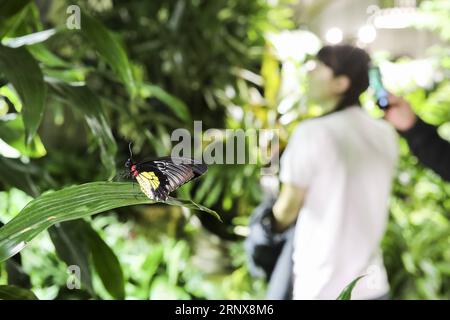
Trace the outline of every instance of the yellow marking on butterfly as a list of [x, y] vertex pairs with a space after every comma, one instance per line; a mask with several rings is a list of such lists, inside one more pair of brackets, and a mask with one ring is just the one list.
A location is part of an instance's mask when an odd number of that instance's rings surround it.
[[155, 199], [155, 196], [154, 191], [159, 185], [159, 180], [157, 176], [152, 172], [142, 172], [137, 175], [136, 179], [140, 186], [142, 191], [149, 198], [153, 200]]
[[141, 189], [144, 194], [149, 198], [153, 200], [154, 200], [154, 195], [153, 190], [154, 190], [151, 185], [150, 180], [146, 178], [144, 178], [142, 174], [139, 174], [136, 178], [137, 182], [138, 182]]
[[144, 172], [140, 173], [144, 178], [148, 179], [153, 189], [155, 189], [160, 185], [158, 177], [156, 176], [154, 172]]
[[155, 197], [154, 192], [158, 187], [160, 183], [158, 178], [155, 174], [154, 172], [140, 172], [136, 177], [136, 179], [139, 184], [141, 189], [146, 196], [151, 199], [154, 200]]

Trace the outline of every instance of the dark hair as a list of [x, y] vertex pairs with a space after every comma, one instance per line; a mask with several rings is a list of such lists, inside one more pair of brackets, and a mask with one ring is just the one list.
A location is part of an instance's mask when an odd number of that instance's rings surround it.
[[346, 75], [351, 81], [350, 86], [345, 93], [334, 110], [340, 110], [352, 105], [360, 105], [359, 96], [363, 92], [369, 87], [369, 78], [368, 74], [370, 62], [370, 56], [362, 49], [349, 45], [335, 45], [333, 46], [325, 46], [321, 49], [319, 51], [317, 55], [318, 60], [325, 64], [333, 70], [334, 76]]

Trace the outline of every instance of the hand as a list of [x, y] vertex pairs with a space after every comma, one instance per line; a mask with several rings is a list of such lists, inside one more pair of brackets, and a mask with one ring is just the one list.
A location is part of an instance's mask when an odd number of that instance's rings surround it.
[[389, 107], [385, 112], [384, 119], [391, 123], [397, 130], [402, 131], [406, 131], [413, 127], [417, 119], [417, 117], [412, 109], [410, 105], [407, 101], [400, 97], [389, 94]]

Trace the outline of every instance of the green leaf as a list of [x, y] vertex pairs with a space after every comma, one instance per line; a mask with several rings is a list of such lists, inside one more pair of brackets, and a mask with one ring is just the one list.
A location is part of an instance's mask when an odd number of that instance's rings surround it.
[[220, 221], [223, 222], [220, 216], [214, 211], [204, 206], [200, 205], [196, 203], [191, 200], [184, 199], [170, 198], [165, 203], [172, 205], [176, 205], [185, 207], [190, 209], [202, 211], [206, 212], [210, 214]]
[[32, 291], [25, 289], [12, 285], [0, 285], [0, 299], [5, 300], [38, 300], [38, 299]]
[[106, 290], [116, 299], [125, 299], [125, 286], [122, 268], [117, 257], [113, 251], [100, 236], [88, 223], [84, 222], [85, 225], [84, 230], [86, 238], [92, 257], [95, 268]]
[[209, 168], [210, 174], [206, 175], [195, 194], [195, 201], [202, 202], [203, 200], [206, 196], [211, 190], [216, 183], [217, 185], [217, 175], [215, 171], [215, 169], [214, 171], [212, 166], [210, 170]]
[[4, 45], [12, 48], [16, 48], [24, 46], [32, 45], [41, 43], [47, 40], [54, 35], [58, 31], [55, 29], [47, 29], [49, 30], [45, 30], [33, 33], [28, 34], [24, 36], [12, 38], [5, 39], [2, 41]]
[[43, 63], [47, 66], [51, 67], [68, 68], [73, 68], [73, 66], [69, 63], [62, 59], [58, 56], [49, 50], [45, 45], [41, 43], [36, 43], [38, 44], [31, 45], [27, 47], [28, 51], [38, 60]]
[[[30, 277], [24, 270], [22, 266], [22, 261], [21, 252], [5, 262], [5, 268], [7, 275], [7, 280], [8, 285], [13, 285], [21, 287], [27, 289], [31, 288], [31, 281]], [[4, 225], [0, 220], [0, 227]], [[1, 277], [1, 272], [0, 275]]]
[[68, 265], [66, 266], [77, 265], [80, 269], [80, 280], [86, 290], [93, 296], [94, 292], [92, 284], [92, 276], [89, 261], [89, 250], [83, 233], [84, 229], [84, 221], [80, 220], [75, 220], [56, 224], [48, 229], [49, 234], [54, 245], [58, 257]]
[[158, 86], [149, 84], [142, 85], [142, 94], [145, 98], [153, 96], [164, 103], [182, 120], [189, 122], [191, 121], [191, 118], [188, 107], [186, 105], [183, 101], [172, 95]]
[[17, 150], [23, 155], [30, 157], [34, 157], [38, 158], [46, 155], [46, 151], [38, 135], [34, 136], [30, 143], [28, 144], [25, 143], [25, 129], [23, 123], [22, 116], [17, 114], [9, 114], [3, 117], [0, 117], [0, 135], [1, 139], [9, 145]]
[[338, 300], [351, 300], [351, 295], [352, 291], [359, 280], [365, 276], [365, 275], [358, 277], [349, 284], [344, 289], [339, 295], [337, 299]]
[[34, 165], [30, 163], [26, 165], [21, 162], [20, 160], [7, 158], [0, 156], [0, 181], [2, 185], [5, 184], [6, 186], [15, 187], [25, 192], [30, 195], [34, 196], [39, 194], [38, 188], [33, 181], [31, 177], [39, 174], [38, 168]]
[[28, 51], [23, 48], [10, 48], [0, 45], [0, 73], [3, 73], [11, 84], [12, 84], [19, 95], [23, 105], [22, 113], [24, 123], [26, 130], [27, 143], [31, 142], [41, 122], [43, 114], [46, 91], [46, 87], [44, 83], [42, 72], [37, 63]]
[[81, 274], [81, 282], [85, 285], [85, 289], [93, 296], [95, 296], [94, 290], [92, 284], [92, 278], [90, 266], [90, 256], [92, 258], [95, 268], [103, 284], [109, 293], [116, 299], [125, 299], [124, 279], [122, 269], [116, 255], [91, 226], [85, 221], [81, 219], [76, 220], [64, 222], [49, 228], [49, 233], [54, 244], [58, 255], [67, 265], [76, 265], [80, 268]]
[[30, 1], [31, 0], [13, 0], [15, 1], [7, 0], [0, 0], [0, 21], [6, 19], [7, 19], [13, 16], [22, 10]]
[[188, 248], [186, 243], [182, 241], [178, 241], [167, 253], [166, 263], [167, 267], [168, 282], [176, 287], [178, 279], [183, 267], [182, 260], [187, 259], [188, 253]]
[[0, 39], [19, 24], [25, 15], [26, 10], [22, 10], [30, 3], [30, 0], [16, 0], [12, 1], [8, 0], [0, 0]]
[[134, 96], [136, 92], [136, 87], [130, 64], [126, 52], [110, 31], [103, 26], [98, 20], [83, 13], [81, 21], [81, 31], [84, 37], [90, 42], [92, 46], [114, 71], [125, 85], [132, 96]]
[[210, 189], [205, 201], [205, 205], [210, 206], [217, 202], [223, 190], [223, 188], [221, 184], [217, 183], [212, 189]]
[[108, 123], [104, 114], [100, 100], [87, 86], [72, 86], [62, 83], [50, 83], [50, 87], [64, 101], [71, 107], [82, 112], [90, 129], [100, 148], [100, 153], [102, 162], [108, 173], [110, 179], [114, 177], [116, 168], [115, 163], [115, 158], [117, 151], [117, 146]]
[[[155, 202], [144, 195], [136, 184], [123, 182], [92, 182], [84, 184], [68, 187], [58, 191], [47, 192], [31, 201], [19, 214], [0, 229], [0, 262], [5, 260], [23, 249], [34, 237], [54, 224], [65, 221], [73, 220], [120, 207], [141, 204], [151, 204]], [[188, 200], [169, 198], [165, 203], [171, 205], [183, 206], [189, 208], [203, 211], [213, 215], [220, 220], [218, 214], [214, 211]]]
[[14, 88], [10, 85], [6, 85], [2, 87], [0, 87], [0, 95], [7, 98], [13, 106], [13, 107], [16, 111], [20, 113], [22, 109], [22, 103], [17, 93]]
[[150, 285], [153, 279], [157, 274], [157, 272], [158, 268], [162, 262], [163, 259], [164, 247], [160, 244], [153, 248], [149, 253], [143, 265], [143, 268], [146, 272], [147, 277], [148, 277], [146, 282], [148, 286], [148, 292], [150, 292]]

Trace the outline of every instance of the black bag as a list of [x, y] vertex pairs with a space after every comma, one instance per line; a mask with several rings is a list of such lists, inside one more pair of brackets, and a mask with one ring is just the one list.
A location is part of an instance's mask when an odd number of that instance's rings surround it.
[[273, 231], [273, 219], [272, 208], [276, 199], [270, 198], [259, 205], [252, 214], [250, 221], [250, 232], [245, 242], [245, 248], [248, 260], [249, 270], [252, 276], [257, 277], [264, 277], [269, 281], [266, 299], [292, 299], [292, 284], [293, 280], [292, 273], [293, 262], [292, 261], [293, 245], [294, 227], [292, 226], [282, 233], [277, 233]]

